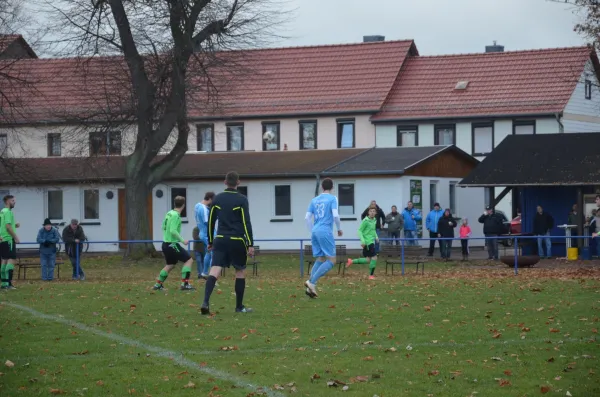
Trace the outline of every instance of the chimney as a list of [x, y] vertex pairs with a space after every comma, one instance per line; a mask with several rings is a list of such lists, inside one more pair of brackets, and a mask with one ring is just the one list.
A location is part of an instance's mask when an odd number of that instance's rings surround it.
[[504, 46], [496, 44], [496, 41], [493, 41], [493, 45], [485, 47], [485, 52], [488, 53], [504, 52]]
[[385, 36], [379, 35], [366, 35], [368, 36], [363, 36], [363, 41], [364, 43], [373, 42], [381, 42], [385, 41]]

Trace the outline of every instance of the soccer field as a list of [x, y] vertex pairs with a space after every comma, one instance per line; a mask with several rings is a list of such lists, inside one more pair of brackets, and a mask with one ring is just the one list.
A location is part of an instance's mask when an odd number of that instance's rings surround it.
[[[598, 327], [600, 302], [600, 269], [523, 269], [516, 278], [508, 268], [486, 269], [464, 268], [452, 263], [427, 265], [425, 275], [415, 276], [411, 267], [406, 276], [386, 276], [379, 265], [376, 281], [367, 280], [367, 266], [354, 265], [343, 278], [334, 270], [319, 283], [319, 299], [308, 299], [298, 273], [298, 258], [290, 255], [263, 256], [258, 278], [249, 277], [244, 301], [256, 311], [246, 314], [234, 313], [233, 272], [229, 271], [219, 282], [210, 304], [215, 316], [202, 316], [198, 313], [204, 291], [202, 279], [194, 283], [197, 291], [179, 292], [180, 265], [173, 271], [165, 284], [167, 292], [150, 291], [162, 260], [123, 264], [118, 257], [85, 258], [86, 282], [14, 281], [18, 289], [0, 293], [0, 393], [3, 397], [63, 394], [71, 396], [289, 396], [329, 396], [337, 394], [360, 396], [527, 396], [546, 395], [600, 396]], [[67, 266], [61, 276], [71, 276]]]

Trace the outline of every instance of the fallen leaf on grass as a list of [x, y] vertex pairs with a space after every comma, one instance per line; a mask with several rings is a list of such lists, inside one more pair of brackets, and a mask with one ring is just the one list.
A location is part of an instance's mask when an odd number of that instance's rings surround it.
[[521, 330], [524, 332], [530, 332], [530, 328], [526, 327], [523, 327]]
[[431, 307], [429, 306], [424, 306], [425, 311], [431, 311]]
[[505, 370], [503, 373], [508, 376], [511, 376], [512, 375], [512, 371], [508, 370]]
[[87, 350], [83, 350], [85, 351], [71, 353], [74, 355], [85, 355], [89, 353], [89, 351]]
[[284, 390], [286, 389], [282, 386], [278, 384], [274, 384], [276, 385], [273, 385], [273, 389], [278, 390]]
[[60, 394], [64, 394], [65, 392], [63, 390], [59, 389], [52, 389], [51, 387], [50, 392], [50, 393], [56, 395]]
[[320, 379], [320, 375], [319, 375], [317, 373], [313, 374], [310, 378], [311, 382], [314, 382], [315, 379]]
[[219, 349], [219, 350], [224, 351], [231, 351], [238, 350], [240, 349], [236, 346], [224, 346]]
[[184, 384], [184, 388], [195, 388], [196, 385], [193, 382], [189, 381], [185, 386]]
[[504, 361], [499, 357], [492, 357], [491, 359], [495, 361]]
[[370, 345], [374, 344], [374, 341], [366, 341], [361, 344], [365, 345]]
[[384, 352], [395, 352], [398, 350], [394, 347], [390, 347], [392, 348], [385, 349]]
[[440, 372], [437, 370], [432, 370], [434, 371], [429, 371], [428, 374], [430, 376], [435, 376], [439, 375]]
[[555, 361], [554, 357], [552, 357], [548, 359], [547, 362], [551, 362], [550, 363]]
[[300, 328], [291, 328], [291, 332], [293, 333], [297, 333], [299, 329]]
[[375, 359], [371, 356], [366, 356], [368, 357], [365, 357], [361, 360], [366, 361], [372, 361]]
[[345, 385], [345, 383], [338, 380], [331, 380], [327, 382], [327, 386], [330, 387], [338, 387], [340, 385]]
[[332, 305], [327, 308], [333, 309], [337, 306], [334, 305]]
[[14, 363], [12, 361], [8, 360], [5, 362], [5, 366], [10, 367], [8, 368], [12, 368], [14, 367]]
[[561, 331], [558, 329], [554, 328], [550, 328], [549, 332], [554, 333], [558, 333]]
[[352, 378], [358, 382], [366, 382], [370, 379], [369, 378], [368, 376], [357, 376], [354, 378]]
[[349, 386], [345, 385], [346, 386], [343, 386], [342, 390], [345, 391], [349, 390]]
[[548, 393], [551, 390], [549, 386], [541, 386], [540, 390], [542, 394]]
[[502, 387], [507, 386], [511, 386], [511, 382], [508, 380], [504, 379], [500, 379], [499, 382], [499, 386]]
[[494, 333], [492, 337], [495, 339], [497, 339], [501, 337], [503, 335], [500, 333]]
[[96, 383], [97, 386], [103, 386], [104, 384], [102, 380], [98, 380]]

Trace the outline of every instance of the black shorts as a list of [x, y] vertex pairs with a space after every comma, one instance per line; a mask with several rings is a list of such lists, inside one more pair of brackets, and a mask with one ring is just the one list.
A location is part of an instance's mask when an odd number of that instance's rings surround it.
[[375, 245], [376, 244], [371, 244], [365, 246], [362, 253], [364, 258], [371, 258], [376, 256]]
[[165, 259], [167, 265], [175, 265], [179, 262], [185, 263], [191, 258], [187, 250], [178, 243], [172, 243], [162, 242], [162, 249]]
[[247, 260], [247, 249], [244, 239], [233, 237], [218, 237], [213, 240], [212, 255], [212, 266], [227, 267], [233, 266], [237, 270], [243, 270], [246, 268]]
[[3, 260], [8, 260], [10, 259], [14, 260], [17, 258], [16, 253], [16, 245], [14, 241], [8, 242], [3, 240], [0, 244], [0, 258]]

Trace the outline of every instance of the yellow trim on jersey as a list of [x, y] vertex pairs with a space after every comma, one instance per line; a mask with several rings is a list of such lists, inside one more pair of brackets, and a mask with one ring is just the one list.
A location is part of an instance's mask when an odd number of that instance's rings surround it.
[[246, 237], [248, 240], [248, 244], [253, 245], [251, 244], [254, 243], [249, 240], [249, 236], [247, 227], [245, 217], [245, 212], [243, 208], [241, 210], [243, 224], [246, 236]]

